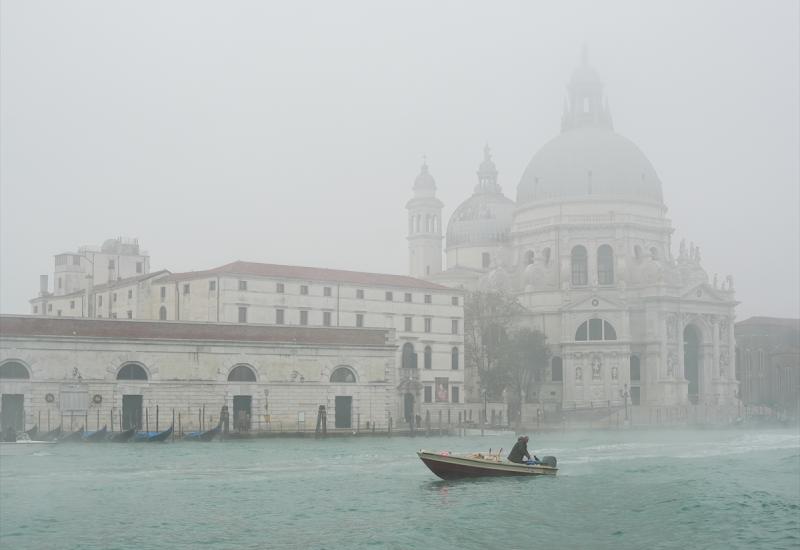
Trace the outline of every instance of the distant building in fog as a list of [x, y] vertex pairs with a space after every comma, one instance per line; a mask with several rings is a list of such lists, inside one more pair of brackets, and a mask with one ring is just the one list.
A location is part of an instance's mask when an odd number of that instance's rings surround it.
[[551, 367], [534, 400], [546, 408], [584, 408], [622, 404], [627, 393], [635, 406], [684, 408], [693, 405], [730, 410], [737, 404], [737, 383], [733, 369], [735, 301], [733, 277], [710, 279], [702, 265], [700, 247], [681, 242], [677, 257], [673, 255], [672, 228], [663, 199], [661, 181], [648, 159], [634, 143], [615, 132], [599, 74], [589, 65], [586, 53], [569, 81], [560, 133], [534, 155], [517, 186], [515, 201], [505, 196], [498, 182], [498, 172], [487, 145], [472, 195], [455, 209], [447, 225], [444, 245], [445, 265], [441, 270], [442, 207], [435, 195], [436, 185], [426, 163], [414, 185], [414, 198], [408, 203], [409, 217], [410, 274], [454, 288], [501, 291], [516, 296], [529, 313], [524, 323], [545, 333], [553, 354]]
[[800, 412], [800, 319], [787, 319], [764, 317], [752, 317], [735, 325], [736, 341], [736, 371], [740, 384], [740, 393], [742, 401], [745, 405], [761, 405], [766, 406], [777, 412], [797, 417]]

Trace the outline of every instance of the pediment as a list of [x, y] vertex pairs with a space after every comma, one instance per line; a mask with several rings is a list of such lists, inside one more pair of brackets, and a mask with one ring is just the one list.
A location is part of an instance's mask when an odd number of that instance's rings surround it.
[[590, 295], [562, 308], [566, 311], [596, 311], [619, 310], [624, 309], [625, 305], [621, 302], [604, 296]]
[[726, 297], [717, 289], [707, 283], [701, 283], [691, 287], [681, 295], [681, 299], [684, 300], [701, 301], [715, 303], [726, 303], [731, 301]]

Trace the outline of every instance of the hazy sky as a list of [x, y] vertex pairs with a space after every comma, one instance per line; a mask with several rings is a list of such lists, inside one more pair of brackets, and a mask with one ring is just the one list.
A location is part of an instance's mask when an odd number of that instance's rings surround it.
[[799, 76], [798, 1], [524, 2], [200, 2], [50, 2], [3, 0], [1, 37], [0, 218], [0, 311], [27, 313], [41, 273], [53, 274], [53, 254], [121, 235], [135, 237], [151, 255], [152, 269], [190, 270], [208, 268], [237, 259], [398, 273], [407, 273], [406, 204], [424, 153], [449, 215], [473, 190], [484, 143], [491, 144], [505, 194], [515, 198], [517, 183], [534, 152], [559, 132], [565, 85], [587, 41], [591, 62], [605, 81], [616, 130], [639, 145], [659, 173], [677, 242], [684, 237], [701, 245], [707, 272], [735, 275], [740, 320], [751, 315], [800, 316]]

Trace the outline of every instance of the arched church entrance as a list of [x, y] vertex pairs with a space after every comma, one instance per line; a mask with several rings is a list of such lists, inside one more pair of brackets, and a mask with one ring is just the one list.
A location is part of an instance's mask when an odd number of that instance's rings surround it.
[[684, 330], [684, 375], [688, 383], [688, 395], [690, 403], [694, 404], [698, 404], [699, 400], [699, 382], [700, 360], [700, 349], [701, 339], [699, 330], [694, 325], [687, 325]]

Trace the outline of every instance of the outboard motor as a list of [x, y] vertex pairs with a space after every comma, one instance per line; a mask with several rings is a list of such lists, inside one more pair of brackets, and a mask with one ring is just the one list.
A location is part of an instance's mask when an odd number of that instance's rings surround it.
[[557, 461], [556, 457], [552, 456], [545, 456], [539, 459], [541, 464], [555, 468], [557, 467]]

